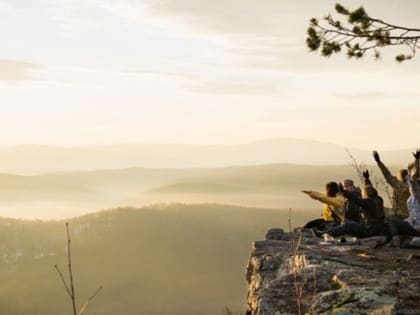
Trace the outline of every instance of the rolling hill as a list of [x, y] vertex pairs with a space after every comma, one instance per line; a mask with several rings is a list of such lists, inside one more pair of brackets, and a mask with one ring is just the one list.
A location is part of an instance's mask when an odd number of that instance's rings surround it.
[[[272, 164], [268, 165], [227, 167], [208, 169], [155, 169], [133, 168], [133, 169], [68, 172], [29, 176], [0, 174], [0, 212], [2, 216], [30, 218], [57, 219], [71, 217], [103, 209], [124, 205], [131, 206], [143, 206], [148, 204], [181, 202], [186, 203], [224, 203], [248, 206], [275, 208], [319, 208], [320, 204], [303, 195], [300, 190], [322, 190], [327, 181], [341, 181], [348, 177], [356, 180], [355, 172], [349, 165], [333, 166], [312, 166], [288, 164]], [[376, 177], [382, 178], [376, 167], [370, 166]], [[393, 172], [398, 168], [392, 167]]]
[[[264, 140], [238, 145], [194, 145], [172, 144], [128, 144], [76, 147], [58, 147], [38, 145], [24, 145], [9, 147], [0, 147], [0, 158], [1, 172], [27, 175], [53, 172], [107, 169], [120, 169], [137, 167], [156, 168], [211, 168], [238, 165], [250, 165], [287, 163], [313, 165], [336, 165], [348, 163], [349, 159], [344, 146], [316, 141], [281, 138], [280, 139]], [[411, 158], [411, 149], [381, 152], [385, 161], [389, 164], [406, 165]], [[351, 148], [352, 154], [362, 161], [371, 162], [372, 160], [370, 151]]]
[[[213, 204], [188, 205], [175, 204], [168, 206], [156, 206], [139, 209], [131, 208], [121, 208], [88, 215], [70, 220], [73, 260], [78, 302], [82, 303], [100, 284], [105, 288], [90, 305], [87, 314], [94, 315], [122, 314], [127, 315], [147, 314], [172, 315], [208, 315], [223, 314], [223, 309], [227, 306], [238, 310], [243, 308], [246, 299], [245, 266], [251, 242], [264, 237], [266, 230], [272, 227], [287, 227], [288, 211], [279, 209], [248, 208]], [[0, 223], [0, 271], [2, 282], [0, 289], [0, 314], [15, 315], [53, 315], [70, 313], [70, 303], [60, 280], [53, 267], [57, 262], [62, 270], [66, 271], [66, 246], [64, 221], [32, 221], [1, 218]], [[295, 210], [293, 214], [293, 222], [298, 226], [318, 213]]]

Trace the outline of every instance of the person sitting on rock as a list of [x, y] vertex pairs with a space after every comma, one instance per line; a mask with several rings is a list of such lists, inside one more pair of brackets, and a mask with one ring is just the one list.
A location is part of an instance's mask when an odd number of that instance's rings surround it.
[[[415, 229], [412, 225], [396, 216], [391, 216], [387, 218], [385, 216], [383, 203], [383, 199], [378, 195], [376, 201], [376, 206], [377, 206], [375, 215], [381, 222], [385, 222], [385, 224], [381, 223], [377, 225], [374, 228], [370, 227], [370, 232], [368, 229], [368, 236], [381, 235], [386, 235], [386, 243], [390, 242], [394, 236], [398, 235], [409, 236], [420, 236], [420, 232]], [[366, 187], [371, 187], [374, 189], [369, 177], [369, 173], [367, 170], [363, 172], [364, 182]]]
[[[361, 222], [362, 218], [361, 217], [361, 210], [360, 206], [350, 200], [346, 198], [344, 209], [344, 220], [351, 220], [355, 222]], [[353, 180], [349, 179], [345, 179], [343, 183], [344, 189], [350, 193], [354, 194], [357, 197], [361, 198], [361, 191], [359, 187], [355, 186]]]
[[343, 182], [344, 191], [345, 190], [355, 193], [361, 196], [361, 192], [362, 193], [360, 188], [354, 185], [354, 181], [351, 179], [345, 179]]
[[322, 218], [320, 219], [313, 220], [307, 223], [303, 228], [327, 228], [328, 226], [340, 224], [343, 219], [343, 211], [345, 204], [345, 200], [343, 196], [338, 194], [339, 190], [339, 185], [335, 182], [328, 182], [325, 187], [325, 193], [322, 193], [314, 191], [302, 191], [310, 197], [315, 200], [322, 202], [323, 204]]
[[[332, 236], [336, 237], [344, 235], [348, 235], [362, 238], [377, 235], [382, 235], [386, 234], [385, 215], [384, 213], [383, 200], [378, 194], [376, 189], [371, 184], [369, 178], [369, 173], [367, 172], [363, 172], [365, 180], [365, 184], [363, 188], [363, 193], [361, 198], [350, 192], [345, 190], [340, 184], [340, 192], [348, 201], [354, 203], [360, 207], [363, 220], [362, 222], [356, 222], [352, 220], [346, 220], [339, 226], [331, 228], [324, 232]], [[323, 231], [314, 231], [318, 236]]]
[[386, 219], [384, 210], [383, 199], [378, 195], [377, 191], [373, 186], [370, 180], [368, 171], [363, 171], [364, 185], [362, 198], [359, 198], [345, 190], [340, 183], [339, 187], [340, 193], [346, 198], [359, 205], [362, 211], [363, 223], [358, 223], [350, 220], [346, 220], [339, 226], [329, 228], [325, 231], [315, 230], [314, 231], [317, 236], [321, 236], [324, 232], [334, 237], [348, 235], [361, 238], [381, 235], [386, 236], [386, 242], [390, 242], [394, 236], [400, 235], [420, 237], [420, 231], [418, 231], [407, 222], [395, 216]]
[[[383, 198], [379, 195], [377, 191], [373, 185], [370, 179], [370, 174], [368, 170], [366, 170], [362, 172], [364, 182], [364, 186], [366, 191], [366, 195], [369, 195], [369, 191], [370, 192], [371, 197], [374, 202], [376, 207], [373, 216], [382, 222], [385, 220], [385, 211]], [[364, 216], [366, 215], [365, 213]]]
[[402, 220], [397, 217], [394, 216], [387, 219], [387, 228], [386, 235], [387, 237], [386, 242], [390, 242], [393, 238], [395, 236], [407, 236], [420, 237], [420, 231], [416, 230], [411, 224], [406, 221]]
[[419, 163], [420, 157], [420, 148], [413, 154], [415, 161], [408, 166], [409, 174], [406, 178], [406, 182], [409, 188], [410, 196], [407, 201], [407, 205], [409, 212], [409, 217], [405, 220], [410, 224], [415, 227], [420, 226], [420, 184], [419, 180], [420, 162]]
[[378, 152], [373, 150], [373, 157], [381, 171], [387, 182], [391, 186], [393, 190], [392, 209], [397, 217], [401, 219], [405, 219], [409, 217], [409, 212], [407, 206], [407, 201], [410, 196], [409, 188], [406, 182], [406, 176], [408, 175], [408, 171], [405, 169], [400, 170], [397, 175], [398, 176], [393, 176], [389, 170], [381, 160]]

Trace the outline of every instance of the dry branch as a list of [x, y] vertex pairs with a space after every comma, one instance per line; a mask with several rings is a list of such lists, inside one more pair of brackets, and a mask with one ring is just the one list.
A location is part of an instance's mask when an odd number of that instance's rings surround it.
[[66, 222], [67, 247], [67, 262], [68, 270], [70, 285], [69, 285], [59, 267], [57, 264], [54, 266], [56, 270], [59, 275], [65, 289], [71, 300], [73, 315], [82, 315], [91, 301], [99, 294], [103, 287], [102, 285], [94, 292], [82, 306], [78, 313], [77, 311], [76, 296], [74, 284], [74, 280], [72, 264], [71, 247], [71, 238], [69, 228], [69, 224], [70, 223]]

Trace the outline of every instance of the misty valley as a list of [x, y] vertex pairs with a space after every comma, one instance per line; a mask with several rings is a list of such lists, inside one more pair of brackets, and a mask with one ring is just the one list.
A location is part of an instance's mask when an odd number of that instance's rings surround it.
[[419, 291], [420, 228], [420, 94], [419, 89], [420, 1], [371, 0], [351, 1], [231, 0], [227, 1], [181, 0], [0, 0], [0, 127], [0, 315], [244, 315], [417, 314], [420, 308]]
[[[287, 227], [287, 210], [250, 208], [209, 204], [185, 205], [181, 203], [165, 206], [153, 206], [141, 208], [120, 208], [86, 215], [69, 220], [72, 242], [73, 267], [78, 301], [83, 302], [99, 284], [104, 286], [103, 290], [88, 307], [87, 314], [223, 314], [226, 307], [243, 311], [246, 292], [244, 270], [252, 241], [263, 237], [266, 231], [273, 226]], [[2, 281], [0, 300], [0, 314], [12, 314], [53, 315], [70, 313], [70, 303], [59, 278], [54, 269], [55, 264], [66, 267], [66, 245], [64, 221], [33, 221], [1, 218], [0, 223], [1, 242], [0, 253], [0, 270]], [[309, 211], [297, 211], [294, 219], [297, 225], [317, 214]]]
[[215, 168], [159, 169], [134, 168], [90, 171], [68, 171], [35, 175], [0, 174], [0, 206], [3, 216], [0, 220], [0, 270], [2, 277], [2, 291], [0, 295], [0, 313], [9, 315], [32, 314], [54, 315], [68, 312], [70, 304], [54, 267], [55, 263], [66, 267], [66, 251], [65, 222], [69, 222], [72, 235], [75, 280], [78, 300], [81, 304], [100, 283], [104, 288], [89, 306], [88, 313], [93, 315], [124, 314], [225, 314], [225, 308], [241, 311], [245, 306], [246, 288], [244, 269], [252, 241], [262, 239], [268, 229], [275, 227], [288, 229], [289, 208], [292, 208], [292, 222], [295, 227], [320, 215], [320, 207], [300, 192], [304, 189], [322, 190], [324, 183], [332, 179], [354, 177], [352, 166], [317, 166], [286, 164], [259, 165]]

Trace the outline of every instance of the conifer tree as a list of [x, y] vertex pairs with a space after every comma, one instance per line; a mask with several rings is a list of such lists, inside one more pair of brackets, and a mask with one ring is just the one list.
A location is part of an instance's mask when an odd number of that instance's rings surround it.
[[416, 51], [420, 46], [420, 29], [398, 26], [370, 16], [362, 6], [352, 12], [340, 4], [335, 4], [335, 12], [343, 18], [335, 18], [330, 14], [322, 19], [312, 18], [307, 33], [306, 43], [310, 50], [320, 52], [321, 56], [329, 57], [334, 54], [344, 51], [348, 57], [358, 59], [364, 57], [367, 53], [371, 53], [377, 59], [381, 58], [381, 49], [391, 46], [403, 46], [402, 51], [396, 55], [395, 59], [399, 62], [411, 59], [416, 55]]

